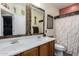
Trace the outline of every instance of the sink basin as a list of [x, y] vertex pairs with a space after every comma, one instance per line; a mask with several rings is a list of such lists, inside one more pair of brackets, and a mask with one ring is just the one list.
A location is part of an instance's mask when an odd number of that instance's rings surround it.
[[3, 48], [13, 45], [9, 42], [1, 44], [0, 45], [0, 49], [4, 49]]
[[0, 50], [10, 46], [19, 42], [15, 40], [11, 40], [9, 41], [4, 41], [4, 42], [0, 44]]

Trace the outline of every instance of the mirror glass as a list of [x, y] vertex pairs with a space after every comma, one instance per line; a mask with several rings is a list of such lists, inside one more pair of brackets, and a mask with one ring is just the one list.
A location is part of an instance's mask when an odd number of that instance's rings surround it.
[[[42, 9], [36, 6], [29, 3], [1, 3], [0, 6], [0, 36], [4, 38], [4, 37], [8, 36], [6, 37], [10, 37], [13, 36], [11, 37], [15, 36], [13, 37], [19, 36], [23, 36], [24, 35], [25, 37], [26, 34], [29, 35], [29, 33], [32, 34], [44, 34], [44, 21], [45, 11]], [[28, 17], [29, 16], [31, 17]]]
[[7, 3], [9, 4], [5, 3], [1, 3], [0, 14], [0, 36], [6, 36], [19, 35], [26, 35], [26, 4], [22, 3]]
[[43, 34], [44, 32], [44, 14], [45, 14], [43, 9], [37, 7], [33, 5], [31, 7], [31, 34]]

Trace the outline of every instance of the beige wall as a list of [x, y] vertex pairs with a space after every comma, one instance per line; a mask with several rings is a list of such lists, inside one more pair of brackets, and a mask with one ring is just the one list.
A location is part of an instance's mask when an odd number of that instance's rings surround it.
[[9, 6], [11, 11], [14, 13], [14, 6], [16, 9], [16, 13], [14, 14], [18, 15], [22, 15], [21, 12], [23, 9], [25, 15], [26, 13], [26, 6], [22, 4], [16, 3], [9, 3], [8, 6]]
[[38, 5], [37, 6], [45, 10], [45, 30], [47, 30], [47, 35], [50, 36], [54, 36], [55, 34], [55, 33], [54, 29], [47, 29], [47, 14], [50, 14], [51, 16], [55, 16], [59, 15], [59, 9], [56, 8], [50, 3], [51, 4], [47, 3], [41, 3]]

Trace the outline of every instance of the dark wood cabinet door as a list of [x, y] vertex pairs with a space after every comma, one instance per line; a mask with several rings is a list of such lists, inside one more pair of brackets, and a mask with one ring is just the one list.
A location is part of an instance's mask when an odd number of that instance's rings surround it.
[[34, 48], [28, 51], [23, 52], [21, 55], [22, 56], [38, 56], [38, 48]]
[[41, 45], [39, 49], [39, 55], [42, 56], [48, 56], [49, 54], [49, 43], [48, 43]]
[[55, 50], [55, 41], [53, 41], [49, 43], [49, 56], [54, 56]]
[[39, 51], [40, 54], [38, 55], [43, 56], [53, 56], [54, 54], [54, 49], [55, 51], [54, 45], [54, 41], [51, 41], [51, 42], [44, 44], [40, 46]]

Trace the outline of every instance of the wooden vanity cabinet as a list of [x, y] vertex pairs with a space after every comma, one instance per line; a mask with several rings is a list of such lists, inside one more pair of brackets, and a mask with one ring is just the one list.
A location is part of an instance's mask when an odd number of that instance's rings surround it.
[[38, 56], [38, 47], [32, 49], [31, 50], [25, 51], [22, 53], [21, 52], [21, 56]]
[[49, 54], [49, 43], [48, 43], [41, 45], [39, 48], [39, 55], [42, 56], [48, 56]]
[[54, 54], [54, 41], [47, 43], [40, 46], [39, 50], [40, 56], [53, 56]]
[[55, 41], [51, 41], [51, 42], [46, 43], [37, 47], [31, 49], [27, 51], [25, 51], [21, 53], [16, 55], [17, 56], [53, 56], [54, 54], [54, 48], [55, 50], [54, 46], [55, 42], [54, 44]]
[[51, 41], [49, 44], [49, 54], [50, 56], [54, 56], [55, 54], [54, 55], [55, 51], [55, 41]]

